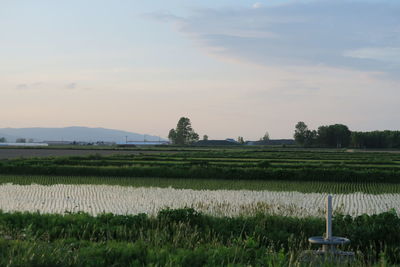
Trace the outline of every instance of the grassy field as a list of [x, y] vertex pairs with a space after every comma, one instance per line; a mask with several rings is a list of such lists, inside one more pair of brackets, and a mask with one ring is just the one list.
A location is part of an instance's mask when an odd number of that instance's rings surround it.
[[[303, 250], [310, 249], [306, 239], [310, 236], [322, 235], [324, 231], [324, 222], [322, 218], [310, 217], [300, 218], [270, 215], [263, 213], [254, 216], [238, 217], [216, 217], [202, 214], [190, 209], [161, 211], [155, 218], [144, 214], [127, 216], [106, 214], [95, 217], [82, 213], [58, 215], [31, 213], [0, 213], [0, 265], [11, 266], [121, 266], [131, 265], [176, 266], [232, 265], [247, 266], [311, 266], [299, 263], [299, 256]], [[291, 148], [210, 148], [167, 147], [163, 148], [134, 149], [134, 154], [102, 155], [93, 150], [91, 155], [72, 155], [60, 157], [30, 157], [31, 153], [24, 157], [0, 160], [0, 184], [83, 185], [117, 185], [133, 187], [152, 187], [203, 190], [244, 190], [346, 194], [361, 192], [369, 194], [391, 194], [394, 199], [400, 194], [400, 154], [381, 152], [369, 153], [340, 150], [310, 150]], [[351, 266], [387, 266], [400, 264], [400, 220], [398, 214], [393, 211], [375, 215], [364, 215], [355, 217], [336, 215], [334, 219], [334, 235], [349, 237], [353, 242], [345, 249], [357, 252], [357, 257]]]

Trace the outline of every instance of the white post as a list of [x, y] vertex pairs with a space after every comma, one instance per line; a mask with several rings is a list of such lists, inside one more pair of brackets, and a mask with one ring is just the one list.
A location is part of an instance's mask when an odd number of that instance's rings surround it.
[[330, 240], [332, 239], [332, 196], [330, 195], [328, 195], [326, 203], [326, 234], [325, 239]]

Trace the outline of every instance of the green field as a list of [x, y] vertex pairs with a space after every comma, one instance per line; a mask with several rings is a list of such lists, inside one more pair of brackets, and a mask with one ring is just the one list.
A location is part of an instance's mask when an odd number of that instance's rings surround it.
[[265, 181], [259, 180], [238, 180], [216, 179], [155, 178], [151, 177], [107, 177], [85, 176], [65, 176], [11, 175], [0, 175], [0, 184], [9, 183], [23, 185], [38, 184], [43, 185], [66, 184], [83, 184], [114, 185], [140, 187], [158, 187], [165, 188], [170, 187], [178, 189], [211, 190], [218, 190], [222, 189], [229, 190], [250, 190], [261, 191], [265, 190], [272, 191], [295, 191], [305, 193], [321, 193], [344, 194], [359, 192], [370, 194], [380, 194], [389, 193], [400, 194], [400, 184], [386, 183], [358, 183], [306, 181], [304, 182], [294, 181], [279, 181], [269, 180]]
[[[0, 266], [13, 266], [145, 266], [211, 266], [220, 265], [243, 266], [311, 266], [298, 263], [300, 252], [310, 248], [307, 242], [308, 236], [323, 235], [325, 222], [320, 218], [297, 218], [260, 214], [250, 217], [214, 217], [198, 213], [194, 209], [164, 210], [155, 217], [149, 217], [145, 214], [124, 216], [105, 214], [95, 217], [84, 214], [49, 215], [34, 213], [0, 213]], [[0, 184], [10, 183], [23, 185], [38, 184], [46, 185], [59, 184], [98, 184], [143, 187], [169, 187], [181, 189], [210, 190], [224, 189], [229, 190], [243, 190], [296, 191], [306, 193], [348, 193], [361, 192], [371, 194], [400, 194], [400, 154], [379, 152], [374, 153], [348, 152], [341, 150], [309, 150], [290, 148], [239, 148], [184, 148], [152, 148], [150, 153], [124, 155], [102, 156], [93, 151], [94, 155], [84, 156], [23, 158], [0, 160]], [[334, 234], [351, 238], [352, 242], [346, 249], [358, 252], [352, 266], [388, 266], [400, 264], [400, 217], [394, 211], [377, 215], [355, 217], [336, 215], [334, 219]]]
[[246, 149], [198, 149], [196, 150], [182, 150], [162, 152], [158, 151], [151, 154], [102, 156], [97, 154], [89, 156], [56, 157], [40, 158], [24, 158], [5, 160], [0, 160], [0, 174], [75, 176], [118, 177], [151, 177], [164, 178], [246, 180], [316, 182], [314, 181], [327, 182], [363, 183], [400, 183], [400, 154], [392, 153], [352, 153], [334, 150], [330, 151], [311, 151], [290, 149], [286, 150], [270, 149], [265, 150], [259, 149], [252, 150]]

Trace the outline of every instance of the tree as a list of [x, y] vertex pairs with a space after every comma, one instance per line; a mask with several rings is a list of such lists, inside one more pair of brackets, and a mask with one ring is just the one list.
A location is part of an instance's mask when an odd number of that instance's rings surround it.
[[199, 134], [195, 133], [191, 125], [190, 119], [185, 117], [181, 117], [178, 122], [176, 128], [177, 129], [171, 129], [169, 132], [168, 138], [170, 139], [173, 144], [182, 145], [187, 145], [199, 140]]
[[301, 121], [296, 124], [295, 129], [294, 138], [297, 143], [301, 145], [305, 145], [307, 131], [309, 131], [308, 128], [308, 126], [303, 122]]
[[208, 141], [208, 135], [203, 135], [203, 139], [204, 141]]
[[336, 147], [339, 148], [344, 147], [348, 147], [350, 143], [351, 139], [351, 132], [347, 126], [342, 124], [336, 124], [332, 126], [333, 128], [335, 139]]
[[340, 124], [333, 124], [335, 125], [324, 126], [320, 126], [318, 129], [318, 136], [317, 138], [320, 145], [328, 147], [334, 147], [338, 148], [345, 147], [349, 146], [351, 138], [351, 132], [346, 125]]
[[16, 143], [26, 143], [26, 139], [24, 138], [17, 138], [16, 141]]
[[175, 144], [176, 138], [176, 133], [175, 129], [172, 129], [169, 131], [168, 138], [173, 144]]
[[311, 146], [315, 144], [317, 139], [317, 131], [313, 130], [306, 130], [305, 133], [304, 137], [305, 137], [303, 146], [307, 147]]
[[237, 140], [239, 142], [237, 143], [244, 144], [245, 142], [243, 138], [244, 137], [239, 136]]
[[270, 140], [270, 137], [268, 132], [266, 132], [264, 136], [259, 140], [262, 141], [266, 141]]
[[361, 132], [351, 132], [351, 146], [357, 148], [400, 148], [400, 131], [392, 131], [387, 130], [383, 131]]
[[6, 138], [2, 137], [0, 139], [0, 143], [6, 143], [7, 142]]

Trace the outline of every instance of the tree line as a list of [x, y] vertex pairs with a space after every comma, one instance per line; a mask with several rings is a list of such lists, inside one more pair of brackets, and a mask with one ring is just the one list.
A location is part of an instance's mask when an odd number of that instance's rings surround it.
[[298, 122], [295, 127], [294, 140], [295, 138], [296, 143], [304, 147], [319, 147], [340, 148], [344, 147], [363, 148], [400, 148], [400, 131], [391, 131], [387, 130], [383, 131], [359, 132], [355, 131], [350, 131], [346, 125], [340, 124], [336, 124], [324, 126], [319, 126], [317, 130], [310, 130], [304, 122]]
[[[400, 148], [400, 131], [391, 131], [387, 130], [383, 131], [375, 131], [367, 132], [351, 131], [346, 125], [340, 124], [336, 124], [319, 126], [317, 130], [311, 130], [304, 122], [300, 121], [295, 126], [294, 138], [297, 144], [304, 147], [316, 147], [339, 148], [347, 147], [360, 148]], [[199, 141], [199, 136], [193, 129], [189, 118], [185, 117], [181, 117], [178, 122], [176, 128], [169, 131], [168, 137], [172, 143], [178, 145], [189, 145]], [[269, 135], [267, 131], [260, 140], [269, 140]], [[243, 137], [238, 137], [238, 143], [243, 144], [245, 143]], [[204, 135], [202, 140], [208, 140], [208, 136]]]
[[[181, 117], [178, 122], [176, 128], [172, 128], [169, 132], [168, 137], [172, 144], [179, 145], [189, 145], [199, 141], [199, 136], [194, 130], [192, 127], [190, 119], [186, 117]], [[270, 137], [268, 132], [266, 132], [263, 137], [260, 138], [260, 141], [267, 141], [271, 138]], [[239, 136], [237, 140], [238, 144], [245, 144], [245, 141], [243, 137]], [[204, 141], [208, 141], [208, 135], [203, 135], [203, 139]]]

